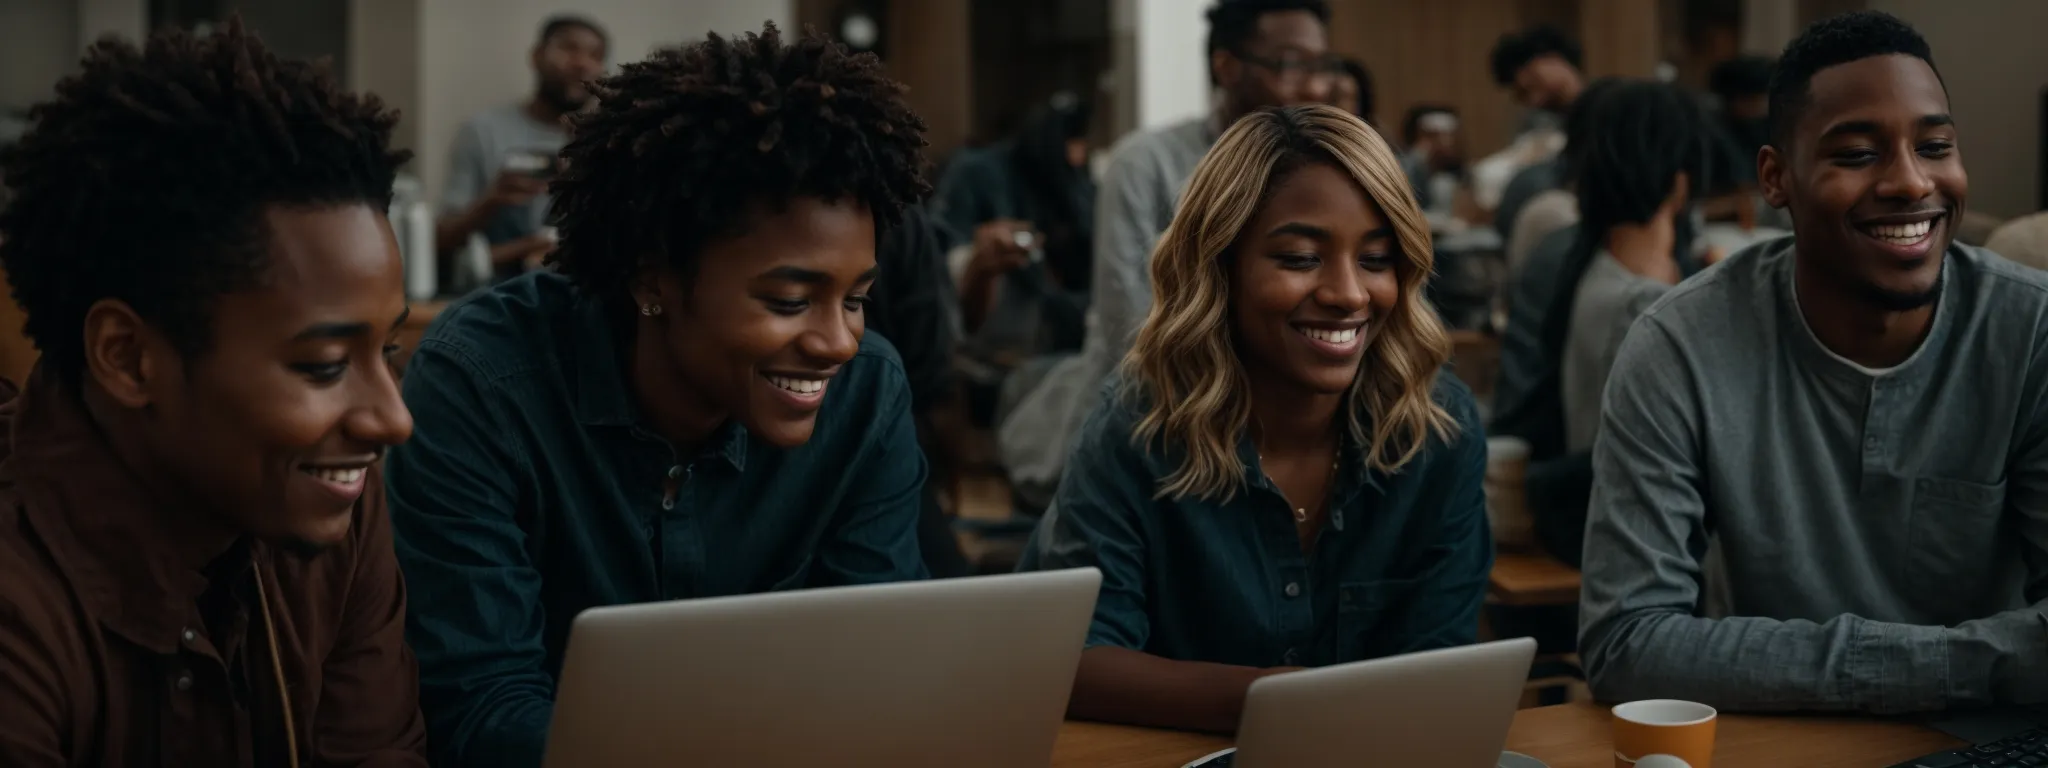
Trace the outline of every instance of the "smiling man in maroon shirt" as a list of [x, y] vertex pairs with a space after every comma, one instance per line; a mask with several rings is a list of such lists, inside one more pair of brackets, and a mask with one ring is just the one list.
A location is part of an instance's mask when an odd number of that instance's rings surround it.
[[104, 41], [33, 115], [37, 125], [0, 162], [15, 199], [0, 216], [0, 256], [43, 358], [23, 388], [0, 409], [0, 766], [425, 766], [414, 662], [403, 641], [404, 599], [376, 464], [386, 447], [406, 439], [412, 427], [385, 356], [405, 309], [399, 256], [386, 214], [395, 167], [406, 157], [387, 148], [395, 116], [374, 99], [342, 92], [322, 69], [272, 56], [236, 22], [211, 37], [161, 33], [145, 49]]

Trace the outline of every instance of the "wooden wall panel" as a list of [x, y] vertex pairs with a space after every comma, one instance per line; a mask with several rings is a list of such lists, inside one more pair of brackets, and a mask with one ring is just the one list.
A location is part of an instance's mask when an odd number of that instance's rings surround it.
[[1335, 52], [1359, 59], [1372, 72], [1377, 92], [1377, 118], [1388, 135], [1397, 137], [1402, 119], [1412, 106], [1426, 102], [1452, 105], [1462, 114], [1468, 156], [1476, 159], [1504, 145], [1511, 135], [1521, 109], [1492, 80], [1487, 59], [1492, 46], [1502, 34], [1519, 29], [1525, 21], [1519, 0], [1334, 0], [1330, 39]]
[[973, 131], [970, 55], [970, 4], [959, 0], [893, 0], [889, 5], [888, 27], [889, 47], [888, 73], [908, 86], [907, 103], [927, 122], [928, 155], [940, 159], [963, 144]]
[[1522, 110], [1492, 78], [1489, 60], [1491, 49], [1500, 36], [1540, 22], [1554, 25], [1580, 38], [1589, 75], [1650, 76], [1660, 56], [1661, 42], [1656, 2], [1638, 0], [1332, 0], [1331, 45], [1336, 52], [1359, 59], [1372, 71], [1378, 93], [1377, 118], [1389, 135], [1396, 135], [1407, 109], [1421, 103], [1445, 103], [1457, 108], [1463, 119], [1468, 158], [1477, 159], [1506, 145], [1519, 125]]
[[[972, 131], [971, 69], [963, 63], [970, 60], [970, 6], [963, 0], [873, 0], [865, 5], [885, 10], [885, 65], [890, 76], [908, 86], [907, 103], [927, 124], [928, 156], [937, 159], [964, 143]], [[798, 25], [811, 24], [830, 36], [838, 36], [834, 25], [845, 2], [841, 0], [796, 0], [794, 7]]]
[[1586, 73], [1593, 77], [1648, 77], [1653, 75], [1663, 47], [1662, 31], [1658, 22], [1659, 4], [1642, 0], [1580, 0], [1580, 42], [1584, 51]]

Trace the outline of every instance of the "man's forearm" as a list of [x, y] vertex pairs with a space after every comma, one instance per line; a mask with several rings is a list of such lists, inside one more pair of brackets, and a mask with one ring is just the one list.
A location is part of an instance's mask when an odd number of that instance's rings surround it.
[[1129, 649], [1098, 645], [1083, 652], [1069, 704], [1069, 715], [1082, 719], [1155, 727], [1228, 733], [1236, 730], [1250, 683], [1274, 670], [1210, 663], [1171, 660]]
[[1708, 619], [1670, 611], [1643, 611], [1591, 629], [1584, 650], [1592, 692], [1601, 700], [1618, 702], [1649, 698], [1681, 698], [1733, 711], [1853, 711], [1884, 714], [1930, 711], [1955, 707], [2048, 701], [2048, 633], [2039, 607], [2004, 613], [1953, 628], [1877, 622], [1846, 614], [1823, 623], [1744, 617]]

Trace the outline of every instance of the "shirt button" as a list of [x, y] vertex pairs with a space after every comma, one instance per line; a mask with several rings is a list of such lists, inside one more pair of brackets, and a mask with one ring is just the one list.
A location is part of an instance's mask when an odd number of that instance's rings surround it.
[[174, 683], [176, 689], [181, 692], [190, 690], [193, 685], [193, 680], [190, 673], [178, 675]]
[[1299, 665], [1299, 656], [1296, 649], [1290, 648], [1283, 654], [1283, 664], [1289, 666], [1295, 666]]
[[671, 498], [664, 498], [661, 504], [662, 510], [672, 510], [675, 504], [674, 500]]
[[683, 469], [679, 466], [672, 466], [668, 472], [668, 477], [671, 479], [676, 479], [680, 478]]
[[197, 638], [197, 633], [193, 629], [187, 628], [182, 631], [181, 636], [182, 642], [189, 645], [194, 643]]
[[1283, 589], [1284, 593], [1288, 598], [1298, 597], [1300, 593], [1300, 588], [1297, 582], [1288, 582]]

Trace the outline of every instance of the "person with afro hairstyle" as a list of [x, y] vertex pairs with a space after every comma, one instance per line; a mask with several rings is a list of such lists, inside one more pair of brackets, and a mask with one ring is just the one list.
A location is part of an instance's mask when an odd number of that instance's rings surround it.
[[912, 392], [896, 348], [865, 328], [877, 269], [877, 242], [929, 188], [923, 180], [923, 127], [873, 54], [856, 54], [812, 32], [790, 41], [770, 23], [760, 32], [664, 49], [597, 82], [595, 108], [577, 115], [552, 194], [562, 243], [548, 271], [524, 274], [445, 309], [409, 361], [403, 392], [420, 419], [413, 440], [390, 458], [390, 490], [400, 559], [416, 601], [408, 635], [420, 655], [422, 705], [437, 766], [538, 766], [570, 624], [586, 607], [924, 578], [916, 529], [927, 468], [912, 421]]
[[405, 599], [377, 464], [387, 447], [406, 440], [412, 425], [387, 356], [406, 310], [400, 254], [387, 216], [395, 170], [409, 155], [388, 146], [397, 116], [373, 97], [344, 92], [325, 68], [275, 56], [235, 19], [213, 35], [162, 31], [142, 44], [103, 40], [33, 113], [34, 127], [0, 159], [15, 199], [0, 215], [0, 256], [42, 359], [0, 410], [0, 762], [3, 766], [425, 766], [414, 662], [403, 641]]
[[1790, 209], [1794, 234], [1747, 248], [1664, 293], [1626, 332], [1608, 378], [1592, 460], [1595, 479], [1585, 537], [1580, 645], [1593, 694], [1604, 701], [1681, 697], [1725, 710], [1903, 712], [2048, 703], [2048, 276], [1952, 240], [1968, 191], [1959, 130], [1927, 42], [1905, 22], [1880, 12], [1855, 12], [1817, 22], [1788, 45], [1770, 87], [1771, 139], [1757, 159], [1762, 194], [1771, 205]]
[[1522, 32], [1505, 34], [1496, 43], [1490, 54], [1490, 69], [1497, 85], [1511, 90], [1516, 102], [1527, 108], [1564, 116], [1588, 83], [1582, 69], [1580, 46], [1562, 31], [1547, 25], [1537, 25]]
[[[1564, 175], [1561, 159], [1544, 147], [1542, 138], [1569, 120], [1573, 106], [1590, 86], [1582, 69], [1579, 45], [1559, 29], [1540, 24], [1520, 33], [1505, 34], [1496, 44], [1489, 57], [1495, 83], [1511, 90], [1517, 103], [1529, 109], [1515, 145], [1475, 165], [1475, 175], [1485, 178], [1500, 160], [1531, 150], [1540, 158], [1514, 171], [1493, 202], [1494, 228], [1505, 241], [1512, 241], [1522, 209], [1539, 194], [1561, 187]], [[1481, 201], [1490, 200], [1484, 190], [1492, 188], [1482, 182]]]
[[1343, 71], [1341, 60], [1329, 53], [1327, 26], [1331, 11], [1325, 0], [1220, 0], [1207, 12], [1209, 72], [1219, 98], [1210, 114], [1125, 137], [1112, 149], [1095, 200], [1093, 263], [1085, 338], [1080, 353], [1051, 363], [1036, 383], [1020, 392], [1016, 404], [996, 429], [999, 453], [1017, 497], [1026, 507], [1043, 509], [1057, 487], [1075, 434], [1099, 398], [1099, 385], [1128, 350], [1152, 303], [1148, 265], [1153, 246], [1172, 220], [1178, 199], [1195, 166], [1224, 131], [1244, 115], [1263, 108], [1327, 103], [1334, 79]]

